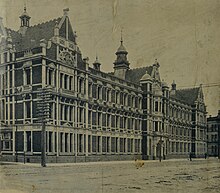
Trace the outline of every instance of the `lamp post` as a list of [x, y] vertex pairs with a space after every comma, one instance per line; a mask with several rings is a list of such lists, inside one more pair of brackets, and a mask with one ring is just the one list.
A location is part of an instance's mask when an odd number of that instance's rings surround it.
[[162, 158], [162, 154], [161, 156], [162, 150], [162, 142], [163, 144], [162, 136], [160, 136], [159, 145], [159, 161], [161, 162]]
[[17, 107], [17, 99], [18, 101], [17, 96], [20, 92], [21, 91], [17, 88], [15, 88], [15, 93], [14, 91], [15, 95], [15, 129], [16, 127], [15, 134], [15, 140], [14, 138], [15, 142], [15, 161], [18, 162], [18, 149], [17, 151], [18, 147], [17, 144], [18, 146], [17, 137], [17, 115], [16, 114], [17, 110], [16, 105]]
[[41, 136], [41, 165], [42, 167], [46, 167], [46, 124], [48, 119], [50, 115], [50, 103], [51, 95], [50, 90], [49, 90], [46, 88], [42, 88], [38, 90], [37, 97], [39, 99], [37, 103], [37, 112], [39, 120], [42, 125]]

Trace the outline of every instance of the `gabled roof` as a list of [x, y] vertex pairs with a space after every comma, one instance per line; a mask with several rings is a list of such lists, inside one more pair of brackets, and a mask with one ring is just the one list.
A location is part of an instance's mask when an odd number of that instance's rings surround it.
[[126, 73], [125, 79], [131, 82], [138, 83], [139, 83], [140, 79], [146, 74], [146, 72], [150, 75], [151, 75], [153, 67], [152, 66], [148, 66], [146, 67], [131, 69], [129, 69]]
[[56, 24], [56, 20], [59, 23], [61, 21], [61, 17], [59, 17], [59, 18], [48, 21], [47, 22], [32, 26], [28, 27], [24, 37], [18, 32], [20, 31], [15, 31], [7, 28], [6, 30], [8, 34], [9, 29], [11, 31], [11, 35], [13, 43], [15, 46], [16, 51], [19, 51], [29, 49], [36, 47], [38, 47], [40, 44], [40, 40], [44, 39], [47, 40], [54, 36], [54, 28]]
[[185, 102], [191, 105], [195, 104], [193, 103], [197, 100], [199, 93], [199, 89], [201, 88], [197, 87], [195, 88], [191, 88], [176, 90], [176, 91], [174, 95], [171, 95], [171, 97], [172, 97]]

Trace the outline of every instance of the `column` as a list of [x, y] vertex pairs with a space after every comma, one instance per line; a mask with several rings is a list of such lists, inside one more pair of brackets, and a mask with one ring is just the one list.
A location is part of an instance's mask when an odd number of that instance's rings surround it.
[[[62, 144], [61, 145], [62, 145], [62, 148], [61, 149], [62, 149], [62, 152], [65, 152], [65, 133], [64, 132], [60, 132], [60, 138], [62, 138]], [[61, 140], [61, 139], [60, 139]], [[61, 151], [60, 152], [61, 152]]]
[[13, 134], [12, 132], [13, 136], [13, 143], [12, 147], [13, 153], [13, 157], [15, 154], [15, 129], [17, 128], [13, 127]]
[[119, 150], [115, 153], [120, 153], [120, 137], [118, 137], [116, 138], [117, 142], [117, 150]]
[[74, 91], [77, 92], [78, 92], [78, 86], [77, 88], [78, 83], [77, 78], [77, 71], [73, 72], [75, 73], [74, 78]]
[[60, 75], [59, 66], [57, 63], [56, 77], [56, 89], [58, 90], [59, 89], [61, 85], [60, 84]]
[[31, 152], [33, 155], [33, 131], [31, 131]]
[[26, 103], [24, 97], [23, 99], [23, 118], [24, 118], [23, 122], [25, 125], [26, 113]]
[[30, 85], [32, 85], [33, 76], [32, 75], [32, 65], [30, 68]]
[[127, 140], [128, 142], [127, 135], [124, 141], [126, 143], [124, 144], [125, 150], [124, 151], [127, 155], [128, 152], [127, 143], [128, 145]]
[[140, 138], [139, 140], [139, 144], [140, 142], [139, 146], [140, 150], [139, 148], [139, 153], [143, 152], [142, 151], [142, 142]]
[[62, 116], [63, 114], [62, 120], [65, 120], [65, 105], [63, 103], [62, 108]]
[[161, 153], [160, 151], [161, 155], [160, 154], [161, 158], [162, 160], [163, 158], [164, 153], [165, 155], [164, 150], [164, 146], [166, 145], [162, 144], [161, 145], [160, 149], [161, 147]]
[[46, 84], [46, 60], [44, 59], [42, 59], [42, 87], [44, 88]]
[[61, 133], [59, 133], [57, 128], [56, 135], [56, 154], [57, 158], [59, 155], [59, 149], [60, 151], [59, 142], [59, 135]]
[[67, 121], [69, 122], [70, 121], [69, 117], [70, 111], [70, 107], [71, 106], [67, 105]]
[[60, 97], [56, 96], [56, 119], [57, 125], [60, 125], [60, 110], [61, 110], [59, 102], [59, 98]]
[[156, 151], [156, 145], [154, 143], [153, 148], [153, 159], [156, 159], [157, 152]]
[[74, 142], [75, 142], [74, 138], [74, 134], [73, 132], [71, 136], [72, 138], [72, 145], [71, 143], [72, 147], [72, 151], [74, 155], [75, 149], [74, 150], [75, 147]]
[[27, 150], [27, 138], [26, 131], [23, 132], [24, 136], [24, 152], [28, 151]]
[[109, 152], [107, 153], [111, 153], [111, 134], [109, 137], [109, 141], [108, 146]]
[[50, 78], [49, 74], [50, 68], [48, 68], [50, 67], [46, 68], [46, 72], [47, 76], [46, 85], [49, 85], [49, 78]]
[[53, 130], [52, 135], [52, 152], [54, 155], [55, 151], [55, 132]]
[[[55, 86], [55, 70], [53, 68], [52, 75], [52, 86]], [[57, 77], [57, 79], [58, 79], [58, 78]]]
[[84, 152], [84, 144], [85, 146], [84, 138], [84, 134], [82, 134], [82, 138], [81, 142], [82, 148], [82, 152], [84, 155], [85, 150]]
[[77, 117], [78, 119], [78, 113], [77, 102], [75, 99], [75, 106], [74, 111], [75, 109], [74, 113], [75, 117], [74, 119], [76, 120], [74, 120], [75, 128], [77, 128], [78, 121]]
[[[85, 133], [86, 137], [86, 143], [85, 141], [86, 149], [86, 156], [88, 156], [88, 146], [90, 142], [88, 140], [88, 124], [89, 116], [88, 118], [89, 114], [89, 111], [88, 102], [86, 102], [85, 107], [85, 121], [86, 135]], [[89, 98], [89, 94], [88, 96], [89, 92], [89, 89], [88, 91], [89, 87], [88, 75], [86, 72], [85, 85], [85, 89], [86, 87], [85, 91], [86, 89], [85, 97], [88, 101]], [[92, 137], [91, 135], [90, 139], [90, 141]], [[90, 144], [90, 149], [92, 148]], [[91, 116], [91, 120], [92, 122], [92, 118]]]
[[[12, 119], [14, 125], [15, 123], [15, 96], [13, 96], [12, 101]], [[15, 80], [15, 73], [14, 64], [12, 64], [12, 84], [13, 92], [14, 94]], [[1, 84], [0, 86], [1, 88]], [[14, 53], [13, 54], [14, 56]]]
[[8, 93], [10, 93], [10, 66], [8, 64], [7, 69], [7, 85]]
[[49, 150], [49, 131], [46, 131], [46, 139], [47, 137], [46, 142], [47, 142], [46, 145], [46, 151], [48, 154]]
[[78, 148], [78, 144], [77, 135], [77, 130], [75, 128], [75, 141], [74, 139], [75, 143], [75, 156], [77, 156], [78, 150], [77, 152]]
[[63, 90], [64, 88], [64, 79], [65, 75], [66, 74], [62, 73], [63, 74], [61, 84], [63, 85], [60, 85]]
[[33, 102], [32, 95], [30, 95], [31, 100], [30, 103], [30, 113], [31, 123], [33, 123], [33, 104], [32, 106]]
[[55, 118], [56, 120], [55, 113], [55, 107], [56, 103], [54, 101], [52, 104], [52, 113], [53, 125], [55, 125]]
[[[150, 159], [151, 154], [150, 156], [150, 150], [151, 146], [150, 142], [150, 138], [151, 137], [147, 136], [147, 147], [144, 148], [147, 148], [147, 155]], [[142, 138], [142, 140], [143, 140], [143, 139]]]
[[133, 138], [133, 145], [132, 143], [133, 154], [135, 154], [135, 138]]
[[70, 153], [70, 144], [71, 146], [70, 141], [70, 133], [68, 133], [67, 138], [67, 152]]

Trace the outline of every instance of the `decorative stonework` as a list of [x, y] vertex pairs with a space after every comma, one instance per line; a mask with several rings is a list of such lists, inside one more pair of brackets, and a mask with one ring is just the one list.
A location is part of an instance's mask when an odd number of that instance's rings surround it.
[[73, 54], [71, 54], [73, 53], [69, 51], [64, 49], [65, 50], [60, 51], [59, 54], [59, 59], [60, 61], [65, 63], [66, 64], [73, 66], [74, 66], [75, 62], [75, 58]]

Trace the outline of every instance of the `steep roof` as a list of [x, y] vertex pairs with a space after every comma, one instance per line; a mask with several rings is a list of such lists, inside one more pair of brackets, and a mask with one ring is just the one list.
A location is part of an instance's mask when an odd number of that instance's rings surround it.
[[6, 30], [8, 34], [9, 29], [11, 31], [11, 35], [13, 43], [14, 44], [15, 44], [16, 51], [19, 51], [32, 48], [37, 47], [40, 45], [40, 40], [42, 39], [49, 40], [54, 34], [54, 28], [56, 24], [56, 20], [59, 23], [61, 21], [61, 17], [59, 17], [59, 18], [48, 21], [47, 22], [32, 26], [28, 27], [24, 37], [18, 32], [20, 31], [15, 31], [7, 28]]
[[126, 72], [126, 76], [125, 79], [131, 82], [138, 83], [139, 83], [140, 79], [146, 74], [146, 71], [150, 76], [153, 68], [152, 66], [148, 66], [146, 67], [131, 69], [130, 69]]
[[197, 100], [199, 92], [199, 87], [195, 87], [197, 88], [191, 88], [176, 90], [175, 94], [171, 96], [174, 98], [178, 99], [187, 103], [191, 105], [193, 105], [196, 100]]

